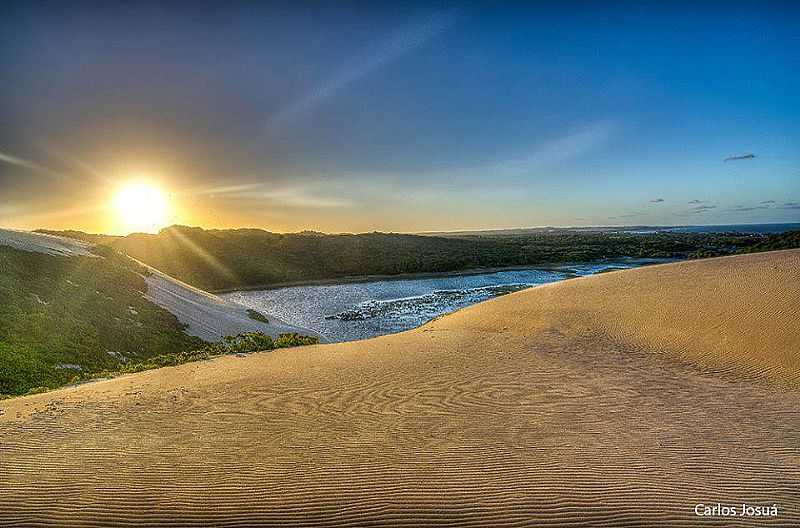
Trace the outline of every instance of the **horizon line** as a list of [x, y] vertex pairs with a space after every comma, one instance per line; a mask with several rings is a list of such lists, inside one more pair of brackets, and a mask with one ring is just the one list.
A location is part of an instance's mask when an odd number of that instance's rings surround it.
[[156, 232], [147, 232], [135, 231], [125, 234], [111, 234], [100, 232], [93, 232], [72, 228], [66, 228], [58, 229], [42, 227], [33, 229], [25, 229], [0, 226], [0, 229], [21, 232], [64, 232], [71, 231], [93, 236], [124, 237], [132, 235], [149, 235], [156, 236], [163, 231], [174, 228], [200, 229], [206, 231], [221, 231], [254, 230], [283, 235], [310, 233], [326, 235], [353, 235], [379, 233], [384, 234], [399, 234], [429, 236], [443, 234], [496, 233], [514, 231], [554, 230], [624, 229], [629, 230], [635, 229], [658, 228], [664, 229], [673, 228], [702, 227], [791, 225], [795, 224], [800, 225], [800, 220], [793, 222], [764, 222], [709, 224], [647, 224], [625, 225], [601, 225], [575, 226], [553, 225], [518, 227], [415, 231], [383, 231], [379, 230], [363, 231], [343, 231], [333, 232], [304, 229], [296, 231], [274, 231], [261, 227], [209, 227], [197, 225], [175, 224], [163, 227]]

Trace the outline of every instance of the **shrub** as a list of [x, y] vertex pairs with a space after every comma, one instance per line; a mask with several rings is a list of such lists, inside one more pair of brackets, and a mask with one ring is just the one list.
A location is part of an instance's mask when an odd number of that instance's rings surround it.
[[294, 333], [284, 333], [279, 335], [278, 339], [275, 342], [275, 348], [282, 348], [298, 346], [314, 345], [319, 343], [319, 339], [316, 337], [307, 336]]
[[252, 309], [248, 309], [247, 312], [248, 316], [252, 319], [269, 325], [269, 321], [267, 317], [261, 313], [257, 311]]
[[260, 332], [248, 332], [233, 336], [225, 336], [222, 341], [208, 344], [199, 349], [171, 354], [155, 356], [143, 361], [126, 363], [116, 370], [84, 375], [82, 381], [87, 381], [101, 377], [112, 377], [117, 375], [134, 373], [157, 368], [172, 366], [234, 354], [245, 354], [276, 349], [315, 344], [319, 342], [318, 338], [292, 333], [280, 334], [276, 340]]

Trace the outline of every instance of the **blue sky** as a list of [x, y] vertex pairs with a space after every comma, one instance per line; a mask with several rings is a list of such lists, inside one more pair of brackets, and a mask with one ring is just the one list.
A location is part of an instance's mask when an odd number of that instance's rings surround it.
[[[217, 227], [253, 226], [280, 231], [315, 229], [325, 231], [410, 231], [568, 225], [698, 224], [800, 221], [800, 7], [794, 3], [717, 4], [636, 2], [534, 4], [292, 3], [24, 3], [6, 8], [0, 26], [0, 74], [4, 80], [0, 105], [0, 224], [15, 227], [64, 227], [104, 230], [103, 207], [116, 184], [143, 173], [167, 190], [175, 203], [173, 221]], [[751, 152], [755, 159], [723, 162], [724, 157]]]

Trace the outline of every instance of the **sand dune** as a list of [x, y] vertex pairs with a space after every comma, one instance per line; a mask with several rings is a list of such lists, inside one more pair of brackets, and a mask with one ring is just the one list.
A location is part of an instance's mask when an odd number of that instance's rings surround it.
[[9, 246], [16, 249], [62, 256], [95, 256], [89, 250], [90, 244], [77, 240], [46, 234], [0, 228], [0, 245]]
[[[185, 365], [4, 402], [0, 408], [0, 525], [91, 526], [95, 525], [486, 526], [787, 526], [800, 524], [800, 392], [798, 388], [800, 250], [650, 267], [571, 280], [495, 299], [442, 318], [414, 331], [358, 342], [293, 349]], [[778, 505], [778, 517], [695, 517], [695, 504], [717, 504]]]
[[175, 315], [180, 322], [187, 325], [186, 333], [208, 341], [218, 341], [224, 336], [256, 331], [276, 337], [282, 333], [293, 332], [320, 337], [318, 333], [312, 330], [288, 324], [272, 314], [268, 314], [269, 325], [249, 317], [246, 306], [227, 300], [184, 283], [140, 262], [152, 272], [145, 279], [148, 289], [144, 297]]
[[[219, 341], [222, 337], [247, 332], [256, 331], [276, 337], [281, 333], [294, 332], [322, 337], [312, 330], [288, 324], [272, 314], [268, 314], [269, 325], [249, 317], [245, 306], [228, 301], [173, 278], [135, 259], [131, 259], [150, 270], [150, 275], [144, 278], [148, 287], [145, 298], [176, 316], [181, 323], [187, 325], [186, 333], [208, 341]], [[75, 239], [40, 233], [4, 229], [0, 229], [0, 245], [5, 245], [17, 249], [59, 256], [96, 256], [89, 250], [92, 245]]]

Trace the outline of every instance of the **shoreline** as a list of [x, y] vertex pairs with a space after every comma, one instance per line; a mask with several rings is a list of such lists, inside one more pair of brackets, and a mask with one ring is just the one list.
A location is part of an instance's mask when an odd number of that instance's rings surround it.
[[[546, 263], [539, 265], [525, 265], [479, 268], [439, 272], [426, 272], [406, 273], [389, 275], [385, 274], [347, 276], [335, 278], [288, 281], [283, 282], [213, 290], [205, 290], [211, 293], [217, 295], [248, 291], [270, 290], [294, 287], [309, 286], [322, 286], [344, 284], [354, 284], [371, 282], [428, 279], [480, 275], [508, 271], [538, 270], [547, 271], [563, 271], [569, 276], [566, 278], [573, 278], [579, 275], [564, 271], [565, 267], [595, 263], [602, 263], [603, 261], [585, 262]], [[681, 261], [686, 259], [669, 259], [665, 258], [647, 265]], [[627, 259], [638, 260], [634, 257], [620, 257], [620, 259]]]
[[267, 323], [253, 319], [248, 312], [248, 307], [222, 298], [213, 293], [196, 287], [174, 278], [147, 264], [129, 256], [127, 257], [147, 270], [150, 275], [143, 277], [148, 287], [145, 298], [171, 313], [182, 323], [186, 325], [185, 332], [209, 342], [217, 342], [225, 336], [250, 331], [262, 332], [275, 338], [282, 333], [291, 333], [295, 332], [316, 337], [322, 342], [328, 342], [318, 331], [288, 322], [273, 313], [266, 314]]

